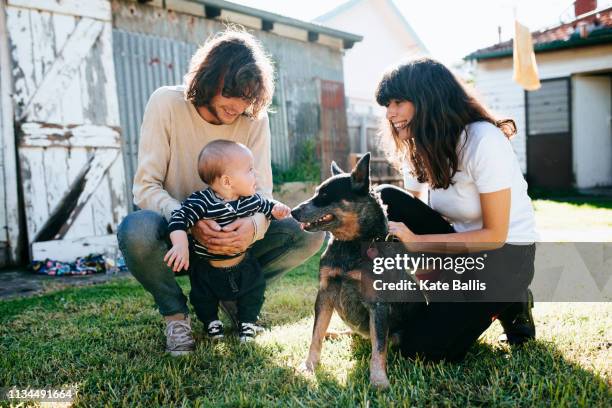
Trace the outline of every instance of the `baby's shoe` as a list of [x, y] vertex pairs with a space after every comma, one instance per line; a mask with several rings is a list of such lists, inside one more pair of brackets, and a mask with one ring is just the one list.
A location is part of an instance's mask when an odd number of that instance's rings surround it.
[[253, 341], [257, 333], [256, 330], [256, 324], [252, 323], [242, 322], [240, 325], [240, 330], [239, 335], [240, 343], [245, 343]]
[[207, 331], [207, 332], [209, 339], [214, 340], [219, 340], [223, 338], [224, 338], [224, 330], [223, 323], [219, 320], [214, 320], [208, 324]]

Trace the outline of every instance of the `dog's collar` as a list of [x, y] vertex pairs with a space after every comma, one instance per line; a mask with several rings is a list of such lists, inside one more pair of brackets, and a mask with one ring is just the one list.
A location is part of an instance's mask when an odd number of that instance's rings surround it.
[[376, 242], [387, 242], [391, 241], [392, 234], [387, 233], [384, 237], [381, 236], [373, 238], [370, 242], [367, 249], [366, 250], [366, 254], [368, 258], [372, 260], [378, 256], [378, 250], [372, 245]]

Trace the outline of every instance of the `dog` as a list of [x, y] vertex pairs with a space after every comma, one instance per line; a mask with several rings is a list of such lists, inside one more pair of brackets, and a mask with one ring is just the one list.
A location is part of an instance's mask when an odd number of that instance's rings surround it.
[[[399, 333], [402, 328], [402, 322], [414, 309], [416, 302], [426, 301], [420, 292], [413, 301], [385, 302], [368, 293], [364, 288], [371, 288], [374, 277], [372, 270], [372, 257], [368, 254], [372, 248], [380, 248], [378, 252], [384, 251], [385, 245], [370, 245], [364, 254], [364, 245], [383, 242], [388, 234], [387, 216], [378, 191], [370, 188], [370, 154], [366, 153], [349, 173], [343, 172], [334, 161], [331, 165], [332, 176], [317, 188], [313, 197], [294, 208], [291, 213], [306, 231], [329, 231], [332, 236], [320, 260], [319, 275], [319, 287], [315, 304], [315, 318], [310, 349], [302, 369], [312, 373], [320, 359], [321, 348], [334, 309], [353, 332], [371, 340], [372, 352], [370, 363], [370, 383], [377, 388], [383, 389], [389, 386], [386, 369], [387, 351], [390, 338], [400, 341]], [[423, 220], [415, 220], [415, 227], [421, 228], [418, 224]], [[423, 203], [419, 203], [428, 210], [434, 212]]]

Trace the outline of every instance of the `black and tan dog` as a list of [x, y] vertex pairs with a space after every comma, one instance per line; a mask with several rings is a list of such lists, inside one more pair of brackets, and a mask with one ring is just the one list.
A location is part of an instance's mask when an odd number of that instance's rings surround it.
[[332, 162], [332, 177], [321, 184], [312, 198], [296, 207], [292, 212], [293, 217], [303, 224], [303, 228], [308, 231], [330, 231], [332, 237], [320, 261], [320, 285], [315, 304], [315, 319], [311, 346], [303, 368], [312, 372], [319, 361], [322, 344], [334, 309], [353, 332], [371, 339], [372, 353], [370, 364], [370, 382], [378, 388], [386, 388], [389, 384], [386, 372], [386, 360], [389, 334], [400, 328], [402, 319], [414, 304], [409, 302], [391, 303], [377, 300], [375, 296], [370, 296], [363, 288], [371, 287], [367, 282], [373, 279], [371, 258], [364, 255], [364, 246], [384, 240], [388, 233], [387, 219], [379, 195], [370, 188], [369, 152], [357, 164], [351, 173], [344, 173], [336, 164]]

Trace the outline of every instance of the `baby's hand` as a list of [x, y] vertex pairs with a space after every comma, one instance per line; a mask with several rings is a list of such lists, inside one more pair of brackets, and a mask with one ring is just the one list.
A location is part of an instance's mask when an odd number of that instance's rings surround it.
[[183, 269], [188, 270], [189, 266], [189, 251], [188, 246], [182, 246], [174, 245], [167, 253], [164, 258], [164, 262], [167, 262], [167, 265], [172, 268], [173, 272], [178, 272]]
[[178, 272], [182, 269], [188, 270], [189, 266], [189, 244], [186, 232], [178, 230], [180, 231], [174, 231], [170, 233], [170, 238], [173, 244], [172, 248], [167, 253], [164, 257], [164, 262], [167, 262], [167, 264], [174, 272]]
[[290, 207], [284, 204], [280, 203], [276, 203], [273, 208], [272, 210], [272, 214], [274, 218], [279, 220], [287, 217], [290, 215], [291, 211]]

